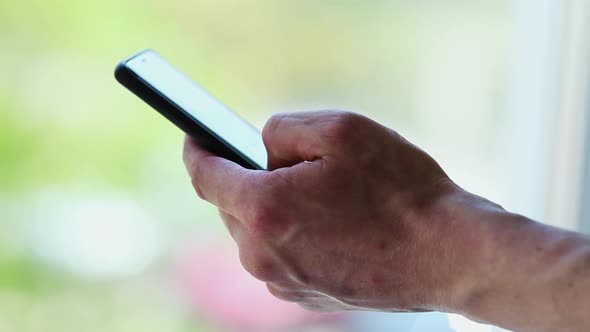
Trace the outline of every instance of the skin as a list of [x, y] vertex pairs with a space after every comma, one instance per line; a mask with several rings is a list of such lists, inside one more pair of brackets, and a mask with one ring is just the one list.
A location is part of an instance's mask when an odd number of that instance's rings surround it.
[[274, 115], [263, 129], [263, 137], [268, 153], [268, 171], [247, 170], [228, 160], [212, 155], [187, 138], [185, 142], [184, 159], [197, 195], [218, 207], [224, 222], [239, 248], [241, 263], [248, 272], [266, 284], [273, 295], [315, 311], [362, 310], [397, 312], [441, 311], [461, 314], [474, 320], [500, 326], [516, 331], [590, 331], [590, 244], [590, 240], [578, 234], [550, 227], [511, 213], [494, 203], [465, 191], [452, 182], [435, 160], [394, 131], [358, 114], [339, 111], [320, 111]]

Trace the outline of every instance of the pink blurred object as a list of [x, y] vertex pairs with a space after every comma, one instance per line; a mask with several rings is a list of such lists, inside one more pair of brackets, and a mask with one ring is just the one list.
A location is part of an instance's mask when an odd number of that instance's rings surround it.
[[[268, 292], [264, 283], [255, 279], [244, 270], [240, 264], [237, 250], [233, 244], [226, 243], [219, 245], [183, 250], [180, 256], [179, 267], [180, 286], [185, 296], [194, 309], [208, 318], [224, 326], [242, 331], [254, 330], [259, 331], [288, 329], [318, 320], [320, 315], [305, 311], [295, 304], [282, 301], [275, 298]], [[322, 315], [321, 321], [329, 317], [333, 319], [334, 315]]]

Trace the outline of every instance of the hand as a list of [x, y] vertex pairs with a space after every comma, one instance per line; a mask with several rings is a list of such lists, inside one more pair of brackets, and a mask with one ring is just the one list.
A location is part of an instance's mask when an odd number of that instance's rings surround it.
[[219, 207], [223, 219], [238, 245], [242, 264], [253, 276], [267, 283], [269, 291], [278, 298], [299, 303], [306, 308], [322, 310], [363, 309], [367, 310], [412, 311], [442, 310], [463, 294], [465, 273], [455, 271], [453, 264], [460, 263], [462, 248], [449, 241], [461, 232], [461, 226], [452, 227], [448, 217], [451, 213], [443, 202], [459, 190], [431, 157], [393, 131], [361, 115], [346, 112], [325, 111], [274, 115], [263, 129], [263, 137], [268, 153], [269, 171], [251, 171], [204, 151], [188, 137], [185, 143], [185, 162], [198, 195]]
[[441, 311], [459, 313], [478, 321], [494, 324], [517, 331], [589, 331], [590, 325], [590, 239], [578, 234], [546, 226], [506, 211], [499, 206], [463, 190], [454, 184], [431, 157], [393, 131], [357, 114], [327, 111], [276, 115], [265, 126], [263, 136], [269, 157], [269, 171], [251, 171], [209, 153], [194, 144], [191, 139], [186, 139], [184, 158], [198, 196], [218, 206], [224, 221], [238, 245], [242, 264], [255, 277], [267, 283], [269, 291], [277, 297], [316, 310]]

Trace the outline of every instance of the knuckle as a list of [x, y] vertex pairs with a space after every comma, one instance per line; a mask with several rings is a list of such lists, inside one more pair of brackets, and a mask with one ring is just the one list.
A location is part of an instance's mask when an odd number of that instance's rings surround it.
[[344, 142], [351, 139], [354, 136], [358, 134], [359, 124], [363, 118], [358, 114], [350, 112], [341, 111], [339, 112], [335, 112], [324, 131], [325, 136], [330, 139], [339, 142]]
[[266, 237], [273, 234], [275, 232], [279, 217], [279, 209], [271, 202], [265, 200], [256, 204], [251, 207], [250, 218], [249, 223], [252, 234], [259, 237]]
[[281, 225], [285, 221], [281, 219], [284, 212], [281, 202], [282, 190], [280, 180], [274, 177], [272, 178], [269, 177], [266, 181], [261, 181], [257, 182], [256, 194], [250, 193], [248, 194], [257, 196], [247, 203], [250, 205], [243, 208], [247, 211], [247, 224], [250, 228], [250, 232], [255, 236], [264, 238], [270, 235], [276, 235], [280, 230]]
[[269, 282], [279, 280], [280, 274], [275, 264], [271, 261], [266, 259], [262, 259], [257, 257], [247, 256], [240, 253], [240, 260], [245, 270], [255, 278], [261, 281], [265, 282]]
[[195, 191], [195, 192], [200, 199], [206, 200], [205, 192], [204, 191], [202, 187], [201, 181], [199, 181], [197, 177], [193, 177], [191, 180], [191, 183]]
[[287, 116], [287, 113], [276, 113], [278, 114], [273, 114], [266, 123], [262, 131], [262, 137], [264, 142], [269, 142], [276, 133], [282, 122]]

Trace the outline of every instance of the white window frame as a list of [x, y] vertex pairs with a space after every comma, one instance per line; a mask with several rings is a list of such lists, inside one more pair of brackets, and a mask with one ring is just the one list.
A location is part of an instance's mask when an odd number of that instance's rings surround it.
[[590, 206], [584, 206], [583, 202], [590, 202], [590, 148], [587, 122], [590, 105], [590, 41], [587, 37], [590, 32], [590, 2], [583, 0], [558, 1], [554, 0], [521, 0], [517, 3], [515, 16], [516, 26], [513, 65], [509, 79], [512, 83], [510, 102], [508, 109], [507, 126], [510, 130], [512, 157], [508, 166], [510, 171], [512, 196], [509, 203], [508, 209], [556, 226], [574, 230], [590, 228]]
[[552, 146], [546, 212], [548, 222], [554, 225], [574, 230], [580, 230], [590, 233], [590, 163], [590, 133], [588, 124], [590, 108], [590, 40], [588, 36], [590, 32], [590, 3], [586, 0], [570, 0], [562, 2], [564, 8], [560, 47], [562, 51], [561, 58], [561, 76], [559, 82], [557, 112], [555, 120], [555, 138]]

